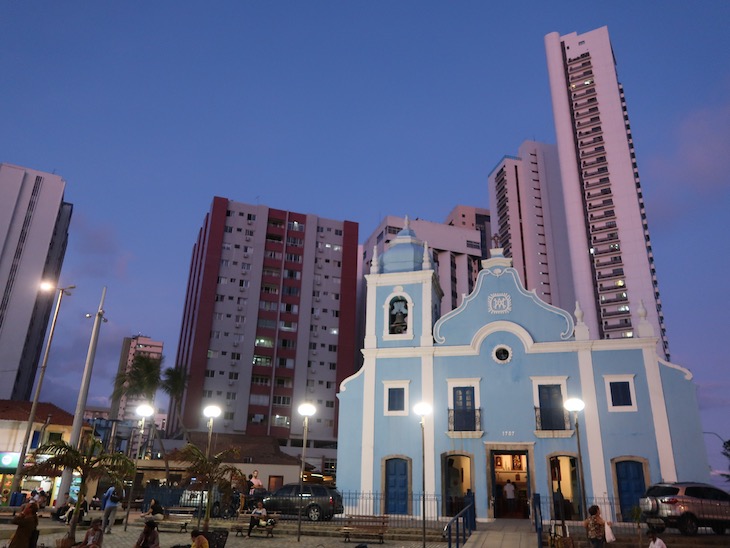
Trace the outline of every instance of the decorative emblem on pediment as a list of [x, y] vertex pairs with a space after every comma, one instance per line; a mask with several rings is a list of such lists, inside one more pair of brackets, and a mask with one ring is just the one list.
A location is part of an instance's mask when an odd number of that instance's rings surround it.
[[488, 296], [488, 312], [492, 314], [506, 314], [512, 311], [512, 307], [511, 296], [507, 293], [493, 293]]

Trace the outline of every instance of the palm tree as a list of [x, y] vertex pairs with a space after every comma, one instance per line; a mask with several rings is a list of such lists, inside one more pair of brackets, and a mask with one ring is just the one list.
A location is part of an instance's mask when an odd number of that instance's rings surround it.
[[[115, 378], [112, 400], [117, 402], [122, 396], [133, 397], [142, 397], [154, 407], [154, 401], [157, 391], [162, 387], [163, 383], [161, 374], [163, 358], [153, 357], [141, 354], [136, 354], [128, 370], [119, 372]], [[150, 428], [159, 441], [161, 454], [165, 464], [166, 478], [169, 483], [169, 462], [162, 439], [153, 420]]]
[[176, 414], [179, 420], [179, 425], [183, 432], [184, 439], [189, 442], [189, 435], [182, 419], [182, 400], [187, 387], [189, 377], [185, 369], [181, 365], [174, 368], [166, 368], [163, 373], [163, 378], [161, 384], [161, 388], [165, 393], [169, 395], [172, 402], [175, 407]]
[[208, 531], [212, 504], [211, 487], [216, 486], [223, 490], [230, 488], [233, 477], [241, 473], [234, 465], [224, 464], [225, 459], [238, 456], [238, 450], [230, 448], [211, 456], [203, 452], [195, 445], [188, 443], [179, 453], [180, 459], [191, 464], [187, 471], [187, 480], [194, 478], [199, 482], [206, 486], [207, 494], [207, 500], [203, 531]]
[[75, 534], [80, 513], [80, 507], [87, 494], [89, 480], [97, 480], [107, 476], [115, 485], [122, 485], [124, 478], [131, 476], [134, 470], [134, 463], [127, 457], [120, 453], [106, 453], [102, 442], [87, 433], [81, 440], [78, 449], [64, 441], [55, 441], [39, 446], [33, 455], [50, 455], [46, 460], [39, 462], [24, 470], [24, 476], [60, 476], [64, 469], [69, 468], [79, 473], [80, 479], [79, 494], [67, 537], [71, 542], [75, 544]]

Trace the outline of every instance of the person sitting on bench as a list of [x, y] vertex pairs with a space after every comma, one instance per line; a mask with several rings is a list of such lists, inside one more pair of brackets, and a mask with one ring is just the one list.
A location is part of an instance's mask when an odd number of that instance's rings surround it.
[[250, 537], [253, 529], [260, 524], [262, 520], [265, 522], [267, 516], [267, 512], [264, 506], [262, 501], [259, 501], [256, 508], [252, 512], [249, 525], [248, 532], [247, 536]]

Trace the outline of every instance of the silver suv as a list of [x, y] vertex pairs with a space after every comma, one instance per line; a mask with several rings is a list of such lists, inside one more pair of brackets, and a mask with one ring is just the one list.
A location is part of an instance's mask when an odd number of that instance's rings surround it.
[[663, 483], [652, 485], [639, 502], [643, 517], [649, 526], [660, 532], [667, 527], [676, 528], [686, 535], [693, 535], [697, 533], [699, 527], [710, 527], [716, 534], [724, 534], [726, 529], [730, 526], [730, 494], [711, 485], [700, 483], [678, 482], [676, 483]]

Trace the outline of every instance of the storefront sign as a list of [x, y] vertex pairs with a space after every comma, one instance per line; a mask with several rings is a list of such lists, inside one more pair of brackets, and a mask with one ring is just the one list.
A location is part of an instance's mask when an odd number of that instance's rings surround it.
[[16, 452], [0, 452], [0, 470], [6, 470], [15, 471], [19, 462], [19, 458], [20, 454]]

